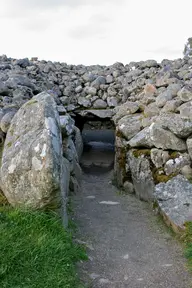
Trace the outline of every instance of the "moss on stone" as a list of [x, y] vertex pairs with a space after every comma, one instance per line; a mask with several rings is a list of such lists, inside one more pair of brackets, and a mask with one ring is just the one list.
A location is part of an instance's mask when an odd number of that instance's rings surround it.
[[12, 127], [9, 131], [9, 132], [11, 135], [12, 137], [14, 133], [14, 129]]
[[116, 130], [116, 136], [120, 138], [124, 138], [124, 137], [121, 131], [120, 130]]
[[138, 158], [142, 156], [150, 156], [151, 152], [151, 150], [149, 149], [135, 149], [137, 150], [133, 150], [132, 152], [134, 156], [134, 157]]
[[118, 159], [119, 167], [123, 169], [125, 168], [126, 162], [126, 148], [122, 148], [124, 147], [120, 148], [116, 148], [120, 151], [117, 152], [119, 152], [118, 155]]
[[154, 210], [155, 210], [159, 208], [159, 206], [157, 200], [154, 200], [152, 204], [153, 211]]
[[1, 166], [2, 160], [3, 150], [4, 146], [2, 145], [0, 145], [0, 168]]
[[142, 112], [141, 113], [143, 117], [144, 118], [148, 118], [148, 116], [145, 112], [144, 114], [144, 111]]
[[0, 206], [3, 206], [8, 204], [8, 202], [2, 191], [0, 189]]
[[173, 173], [169, 175], [166, 175], [163, 169], [164, 168], [158, 168], [160, 169], [155, 168], [152, 170], [153, 180], [154, 178], [154, 183], [156, 184], [163, 183], [161, 182], [165, 183], [177, 175], [176, 173]]
[[126, 163], [127, 149], [124, 147], [116, 147], [116, 152], [118, 167], [120, 171], [117, 173], [120, 173], [122, 176], [122, 182], [125, 182], [126, 176]]
[[8, 142], [6, 146], [9, 148], [12, 146], [12, 142]]
[[[0, 190], [0, 206], [2, 206], [6, 204], [8, 204], [8, 202], [1, 189]], [[3, 150], [4, 146], [2, 145], [0, 145], [0, 168], [1, 166], [2, 160]]]
[[32, 105], [38, 103], [38, 101], [36, 100], [31, 100], [27, 102], [26, 105], [27, 106]]
[[178, 151], [170, 151], [169, 153], [170, 159], [175, 159], [179, 157], [180, 155]]

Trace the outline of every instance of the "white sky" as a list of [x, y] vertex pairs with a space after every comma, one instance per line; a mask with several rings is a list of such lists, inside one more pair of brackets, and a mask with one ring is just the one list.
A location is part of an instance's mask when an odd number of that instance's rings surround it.
[[5, 54], [10, 57], [20, 58], [29, 57], [39, 57], [39, 59], [66, 62], [69, 64], [104, 64], [109, 65], [118, 61], [126, 64], [132, 61], [137, 61], [151, 59], [155, 59], [159, 61], [165, 58], [172, 59], [182, 57], [182, 52], [187, 38], [192, 36], [192, 0], [99, 0], [0, 0], [0, 55]]

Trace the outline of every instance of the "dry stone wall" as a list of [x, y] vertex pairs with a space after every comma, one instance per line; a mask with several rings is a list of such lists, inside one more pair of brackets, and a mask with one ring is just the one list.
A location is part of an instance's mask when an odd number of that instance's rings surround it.
[[[68, 65], [64, 63], [45, 61], [39, 61], [35, 58], [31, 60], [27, 59], [14, 59], [4, 56], [0, 56], [0, 139], [2, 144], [13, 120], [14, 116], [23, 104], [42, 91], [49, 91], [54, 99], [61, 118], [61, 129], [69, 131], [72, 126], [71, 132], [64, 132], [65, 137], [63, 138], [64, 156], [70, 163], [70, 186], [72, 190], [78, 191], [79, 185], [76, 180], [80, 176], [81, 172], [78, 162], [82, 149], [81, 135], [70, 116], [78, 115], [85, 117], [92, 115], [102, 119], [111, 119], [116, 127], [116, 140], [115, 173], [117, 184], [122, 187], [128, 192], [134, 193], [143, 200], [156, 202], [163, 215], [168, 218], [170, 223], [185, 211], [185, 219], [173, 225], [175, 230], [182, 230], [185, 221], [189, 216], [192, 203], [190, 194], [192, 175], [191, 163], [192, 157], [192, 59], [188, 57], [172, 61], [164, 59], [160, 64], [153, 60], [134, 62], [128, 64], [116, 63], [110, 66], [100, 66]], [[181, 189], [181, 185], [176, 185], [177, 181], [183, 183], [183, 193], [174, 193], [172, 187]], [[169, 199], [180, 199], [171, 211]]]

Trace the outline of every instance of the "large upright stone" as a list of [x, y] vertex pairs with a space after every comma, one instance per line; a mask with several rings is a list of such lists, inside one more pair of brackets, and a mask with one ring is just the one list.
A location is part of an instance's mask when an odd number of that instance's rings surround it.
[[150, 163], [149, 161], [144, 155], [140, 156], [134, 156], [134, 153], [130, 150], [128, 153], [127, 161], [131, 171], [132, 179], [136, 195], [141, 199], [145, 201], [149, 201], [153, 200], [155, 187], [152, 174], [150, 167]]
[[33, 208], [58, 207], [63, 203], [65, 214], [66, 212], [66, 201], [69, 183], [69, 165], [67, 160], [63, 157], [61, 133], [59, 115], [56, 108], [56, 104], [53, 98], [50, 94], [43, 92], [33, 98], [21, 107], [14, 117], [7, 134], [2, 158], [1, 175], [2, 189], [10, 204], [14, 206], [18, 206], [22, 205]]

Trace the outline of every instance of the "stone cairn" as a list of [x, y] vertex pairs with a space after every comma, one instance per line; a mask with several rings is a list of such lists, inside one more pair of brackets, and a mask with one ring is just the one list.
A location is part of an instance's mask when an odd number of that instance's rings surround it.
[[[2, 149], [1, 170], [1, 188], [10, 203], [15, 206], [24, 205], [34, 208], [50, 207], [62, 205], [65, 212], [69, 190], [77, 193], [80, 188], [81, 170], [79, 162], [83, 148], [81, 133], [73, 119], [78, 115], [85, 118], [88, 113], [101, 119], [110, 119], [116, 128], [116, 148], [114, 173], [117, 185], [127, 193], [135, 193], [140, 199], [152, 202], [154, 206], [163, 216], [167, 223], [177, 232], [183, 231], [185, 224], [192, 216], [192, 170], [191, 166], [192, 156], [192, 59], [188, 56], [173, 61], [167, 60], [158, 63], [154, 60], [132, 62], [126, 65], [116, 63], [110, 66], [100, 66], [68, 65], [64, 63], [45, 61], [40, 61], [36, 58], [28, 59], [13, 59], [3, 55], [0, 59], [0, 136]], [[64, 219], [68, 218], [65, 213]]]

